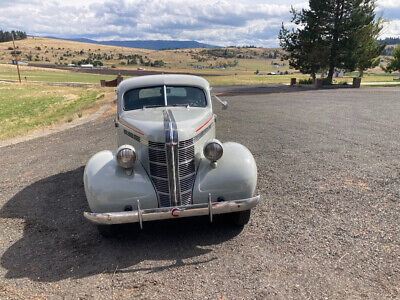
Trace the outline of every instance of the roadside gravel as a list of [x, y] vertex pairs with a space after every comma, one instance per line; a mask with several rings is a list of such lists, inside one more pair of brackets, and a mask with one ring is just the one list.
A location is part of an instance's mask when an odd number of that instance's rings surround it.
[[83, 219], [82, 212], [87, 209], [82, 180], [83, 167], [92, 154], [104, 149], [115, 149], [115, 135], [111, 116], [41, 138], [0, 149], [0, 292], [0, 298], [101, 299], [119, 298], [174, 299], [233, 299], [298, 298], [363, 298], [400, 297], [400, 176], [400, 117], [400, 88], [369, 88], [357, 89], [310, 91], [286, 90], [282, 93], [270, 92], [228, 97], [230, 108], [224, 112], [215, 104], [218, 115], [217, 136], [223, 141], [237, 141], [247, 146], [256, 158], [259, 172], [258, 189], [263, 201], [253, 212], [250, 223], [242, 231], [229, 227], [219, 218], [215, 224], [209, 226], [207, 218], [146, 223], [140, 236], [126, 235], [118, 239], [107, 240], [100, 237], [94, 227]]

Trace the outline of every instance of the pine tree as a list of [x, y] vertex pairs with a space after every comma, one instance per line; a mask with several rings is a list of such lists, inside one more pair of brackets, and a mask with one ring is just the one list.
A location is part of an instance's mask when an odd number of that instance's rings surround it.
[[[289, 62], [291, 66], [312, 74], [317, 69], [328, 69], [328, 79], [331, 84], [335, 69], [344, 69], [352, 71], [358, 68], [363, 68], [363, 70], [369, 66], [365, 61], [369, 62], [374, 59], [371, 56], [378, 52], [379, 48], [371, 42], [372, 37], [377, 36], [382, 28], [382, 27], [376, 24], [375, 17], [375, 0], [309, 0], [309, 9], [304, 9], [299, 12], [292, 9], [293, 21], [297, 28], [290, 32], [282, 26], [280, 34], [281, 45], [288, 53]], [[363, 39], [359, 36], [360, 32], [371, 38]]]
[[387, 66], [383, 68], [385, 72], [391, 73], [394, 72], [399, 71], [400, 73], [400, 45], [398, 45], [393, 51], [393, 58], [389, 60], [389, 62]]
[[316, 8], [316, 14], [311, 14], [306, 10], [298, 12], [292, 8], [292, 22], [297, 26], [304, 29], [288, 31], [283, 25], [279, 33], [280, 45], [287, 53], [282, 57], [289, 60], [289, 65], [305, 74], [311, 74], [314, 80], [317, 72], [327, 67], [327, 63], [326, 58], [328, 54], [328, 48], [324, 45], [322, 28], [317, 20], [323, 18], [324, 11]]
[[365, 70], [378, 66], [380, 62], [380, 56], [385, 48], [387, 43], [382, 43], [378, 41], [379, 34], [383, 27], [383, 19], [379, 18], [376, 22], [373, 22], [363, 27], [358, 31], [354, 33], [356, 39], [358, 39], [358, 47], [354, 53], [357, 61], [356, 68], [359, 72], [359, 77], [363, 77], [363, 74]]

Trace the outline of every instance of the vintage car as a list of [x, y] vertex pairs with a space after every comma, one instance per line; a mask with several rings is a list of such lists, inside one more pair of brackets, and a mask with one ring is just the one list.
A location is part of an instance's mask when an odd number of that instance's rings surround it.
[[[143, 222], [148, 221], [208, 215], [211, 223], [215, 214], [230, 214], [227, 219], [242, 227], [249, 221], [251, 209], [257, 205], [261, 196], [254, 196], [257, 180], [257, 168], [253, 156], [245, 146], [232, 142], [222, 143], [215, 138], [215, 129], [216, 117], [213, 113], [209, 83], [201, 77], [186, 75], [149, 75], [125, 80], [117, 87], [118, 109], [115, 125], [117, 131], [118, 149], [114, 151], [102, 151], [94, 155], [87, 164], [84, 173], [84, 187], [89, 206], [92, 212], [84, 212], [85, 217], [98, 225], [100, 233], [107, 235], [115, 233], [116, 224], [137, 223], [143, 228]], [[226, 107], [226, 102], [216, 98]]]

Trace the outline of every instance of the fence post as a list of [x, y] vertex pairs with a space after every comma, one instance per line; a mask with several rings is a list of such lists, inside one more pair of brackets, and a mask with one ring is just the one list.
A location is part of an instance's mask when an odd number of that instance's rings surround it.
[[353, 88], [360, 88], [361, 84], [361, 77], [354, 77], [353, 80]]
[[316, 78], [315, 81], [314, 85], [316, 89], [317, 88], [322, 88], [323, 84], [323, 79], [319, 78]]

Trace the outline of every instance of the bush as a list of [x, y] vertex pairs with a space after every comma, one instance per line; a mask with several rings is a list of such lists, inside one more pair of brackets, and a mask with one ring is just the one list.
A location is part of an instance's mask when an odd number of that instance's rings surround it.
[[322, 84], [325, 85], [331, 85], [331, 83], [328, 78], [323, 78], [322, 80]]
[[154, 67], [161, 67], [165, 66], [165, 64], [163, 60], [157, 60], [152, 64], [150, 64]]
[[312, 85], [314, 82], [312, 78], [308, 78], [310, 79], [301, 79], [299, 80], [299, 84]]

